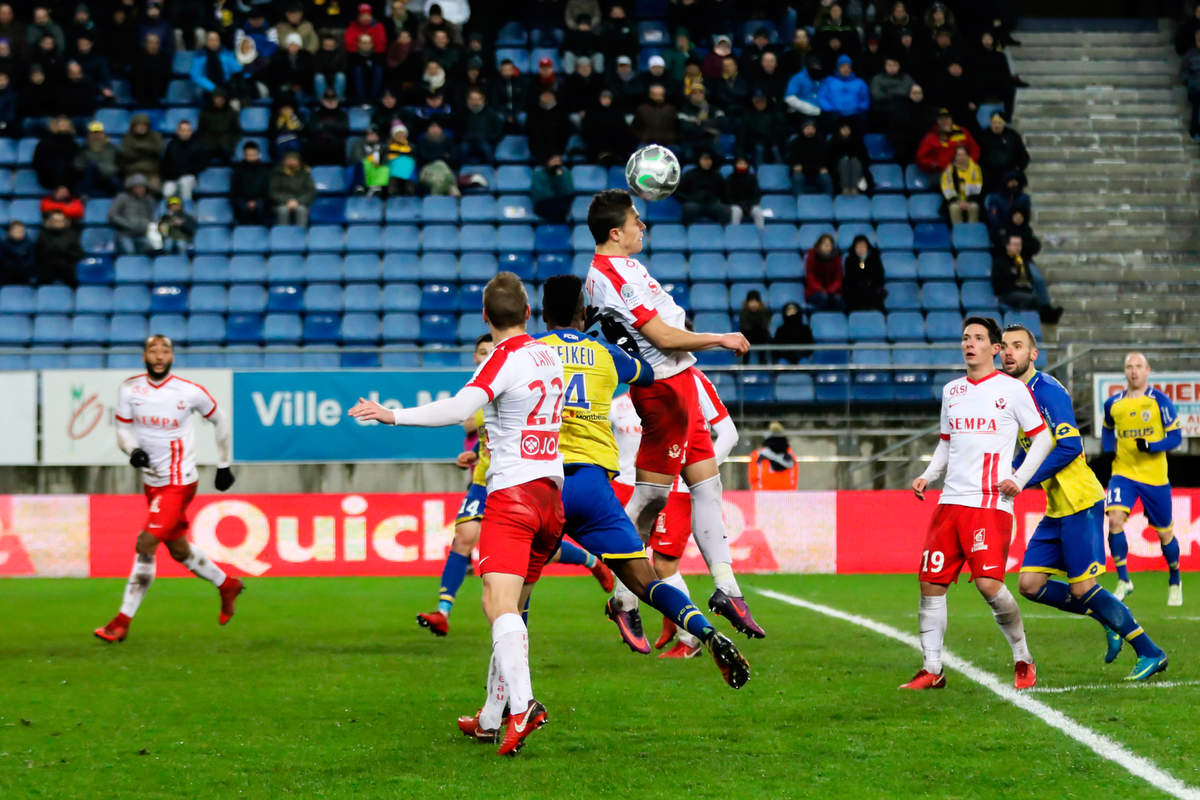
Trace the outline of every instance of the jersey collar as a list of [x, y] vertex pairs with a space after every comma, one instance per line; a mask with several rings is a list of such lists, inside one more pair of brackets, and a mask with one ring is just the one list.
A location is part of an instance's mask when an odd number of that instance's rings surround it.
[[966, 378], [967, 382], [973, 385], [978, 385], [995, 377], [1002, 373], [998, 370], [994, 370], [991, 373], [977, 380], [973, 379], [968, 375]]

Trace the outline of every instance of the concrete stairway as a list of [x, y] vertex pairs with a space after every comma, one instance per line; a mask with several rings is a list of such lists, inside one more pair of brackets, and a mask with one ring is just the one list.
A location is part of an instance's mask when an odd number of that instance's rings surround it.
[[1139, 344], [1200, 342], [1200, 153], [1186, 133], [1186, 100], [1177, 80], [1178, 61], [1170, 44], [1170, 33], [1165, 29], [1155, 32], [1019, 32], [1023, 46], [1012, 50], [1015, 69], [1032, 87], [1018, 91], [1014, 125], [1024, 136], [1032, 157], [1029, 178], [1034, 207], [1033, 227], [1043, 241], [1043, 252], [1036, 260], [1050, 284], [1053, 300], [1067, 309], [1062, 321], [1047, 336], [1060, 344], [1098, 342]]

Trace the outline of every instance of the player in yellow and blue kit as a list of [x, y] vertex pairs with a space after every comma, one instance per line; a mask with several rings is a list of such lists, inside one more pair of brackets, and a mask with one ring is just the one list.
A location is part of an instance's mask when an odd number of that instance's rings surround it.
[[1179, 566], [1180, 548], [1172, 529], [1172, 501], [1167, 469], [1166, 452], [1181, 446], [1182, 434], [1174, 406], [1163, 392], [1148, 386], [1150, 367], [1143, 353], [1131, 352], [1126, 356], [1124, 368], [1128, 386], [1105, 401], [1102, 445], [1104, 452], [1115, 452], [1107, 496], [1110, 549], [1118, 571], [1118, 583], [1115, 594], [1122, 599], [1134, 588], [1127, 571], [1128, 544], [1124, 530], [1126, 520], [1139, 499], [1151, 527], [1157, 532], [1169, 571], [1168, 606], [1182, 606], [1182, 590]]
[[[564, 366], [564, 394], [559, 450], [563, 458], [565, 480], [562, 490], [566, 533], [591, 552], [601, 557], [630, 591], [706, 644], [729, 686], [739, 689], [749, 678], [749, 665], [728, 637], [718, 632], [683, 592], [657, 577], [641, 538], [612, 489], [610, 481], [620, 471], [618, 450], [609, 420], [610, 403], [619, 383], [643, 386], [654, 383], [653, 371], [644, 360], [583, 334], [585, 314], [581, 279], [568, 275], [551, 277], [543, 287], [543, 318], [550, 330], [535, 337], [556, 349]], [[620, 626], [626, 622], [609, 599], [605, 613]], [[631, 631], [621, 630], [622, 638], [629, 642]]]
[[[1046, 513], [1028, 544], [1021, 568], [1019, 587], [1025, 598], [1073, 613], [1093, 616], [1104, 625], [1108, 641], [1105, 663], [1113, 662], [1127, 640], [1139, 656], [1127, 680], [1143, 680], [1167, 668], [1168, 657], [1146, 634], [1123, 603], [1096, 582], [1105, 569], [1104, 530], [1104, 489], [1086, 462], [1070, 396], [1056, 379], [1035, 369], [1037, 346], [1035, 336], [1024, 326], [1010, 324], [1003, 334], [1003, 371], [1025, 382], [1054, 438], [1055, 445], [1028, 483], [1042, 486], [1046, 493]], [[1030, 445], [1023, 431], [1019, 440], [1024, 450]], [[1017, 464], [1024, 460], [1024, 451], [1017, 456]]]

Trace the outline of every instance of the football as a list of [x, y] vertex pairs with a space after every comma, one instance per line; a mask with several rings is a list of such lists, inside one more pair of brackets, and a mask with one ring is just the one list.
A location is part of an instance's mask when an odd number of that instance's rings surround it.
[[640, 148], [631, 155], [627, 162], [625, 173], [628, 185], [635, 194], [649, 201], [661, 200], [671, 195], [679, 185], [681, 172], [680, 165], [674, 153], [666, 147], [658, 144], [651, 144]]

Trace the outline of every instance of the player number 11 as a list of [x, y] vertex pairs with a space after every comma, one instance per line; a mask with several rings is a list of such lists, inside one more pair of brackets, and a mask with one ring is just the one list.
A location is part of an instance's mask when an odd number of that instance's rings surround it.
[[922, 556], [922, 562], [921, 571], [936, 573], [941, 571], [944, 565], [944, 555], [942, 551], [936, 551], [924, 550]]

